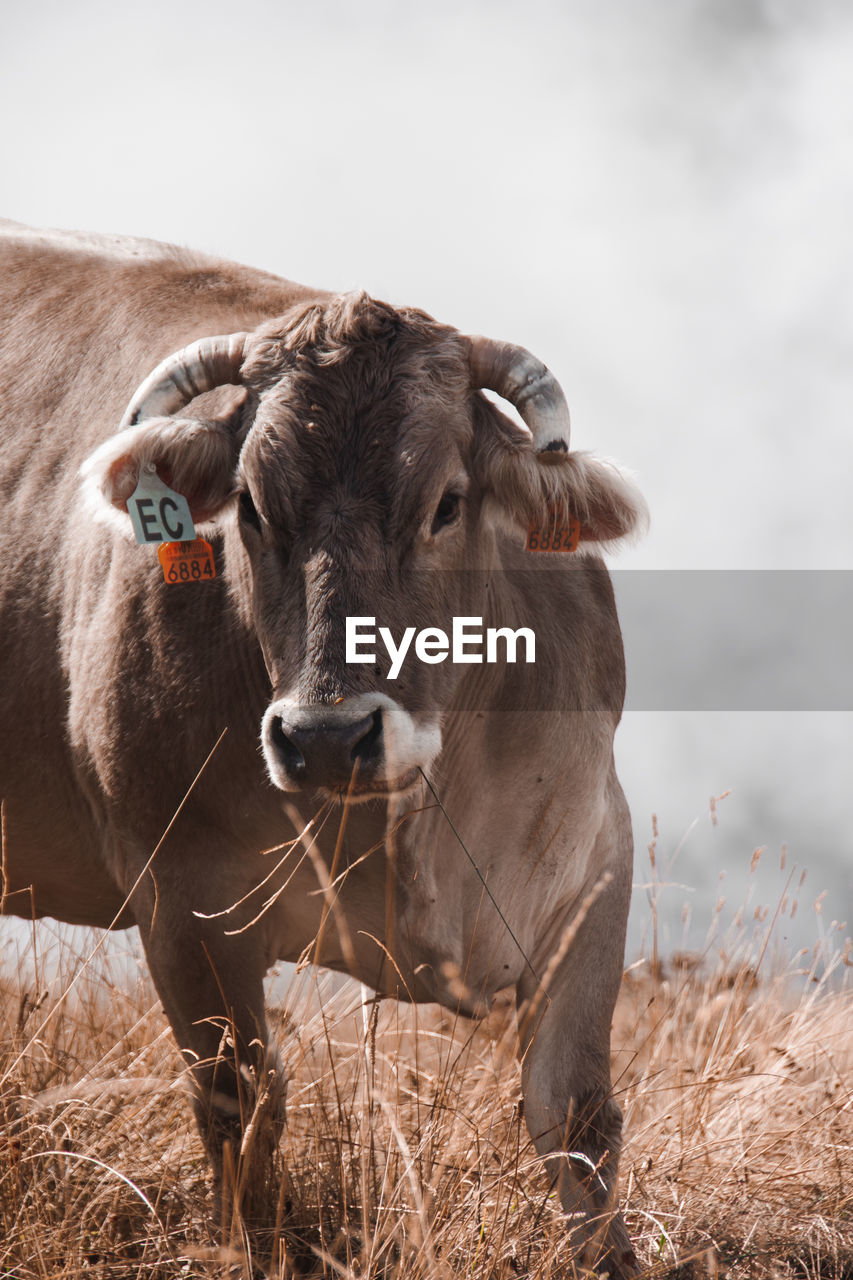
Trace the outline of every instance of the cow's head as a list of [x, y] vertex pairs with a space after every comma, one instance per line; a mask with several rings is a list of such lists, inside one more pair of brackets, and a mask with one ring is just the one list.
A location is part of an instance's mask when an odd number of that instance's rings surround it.
[[[143, 466], [155, 466], [161, 478], [187, 498], [196, 523], [221, 519], [236, 589], [243, 590], [272, 683], [272, 698], [261, 725], [264, 751], [272, 781], [284, 790], [347, 790], [359, 798], [403, 792], [441, 749], [441, 722], [464, 667], [409, 660], [391, 682], [384, 646], [370, 665], [346, 662], [345, 618], [372, 616], [399, 640], [405, 627], [451, 629], [454, 615], [483, 616], [485, 575], [461, 572], [493, 566], [499, 526], [522, 542], [531, 519], [544, 519], [550, 509], [581, 520], [581, 537], [596, 544], [630, 535], [643, 515], [642, 500], [613, 467], [569, 449], [569, 415], [561, 389], [543, 365], [522, 348], [461, 335], [415, 310], [398, 310], [363, 295], [345, 295], [295, 309], [251, 333], [201, 340], [160, 364], [133, 396], [120, 430], [89, 459], [83, 471], [112, 511], [124, 512]], [[171, 417], [194, 398], [229, 382], [247, 389], [242, 410], [215, 421]], [[486, 387], [515, 404], [529, 430], [516, 425], [479, 392]]]

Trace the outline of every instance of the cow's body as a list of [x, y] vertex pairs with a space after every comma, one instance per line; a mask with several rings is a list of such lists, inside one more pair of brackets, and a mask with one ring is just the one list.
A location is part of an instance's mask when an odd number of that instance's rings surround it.
[[[461, 382], [457, 335], [422, 323], [433, 347], [420, 354], [406, 326], [388, 338], [372, 303], [343, 303], [267, 275], [144, 242], [96, 241], [10, 229], [0, 241], [4, 328], [0, 348], [3, 467], [2, 786], [6, 827], [5, 911], [103, 927], [139, 924], [154, 979], [181, 1048], [211, 1064], [221, 1047], [220, 1018], [232, 1017], [244, 1062], [261, 1069], [252, 1041], [265, 1042], [262, 979], [271, 962], [308, 956], [391, 995], [483, 1011], [496, 991], [511, 985], [535, 1016], [523, 1023], [526, 1118], [540, 1152], [579, 1151], [598, 1168], [555, 1154], [563, 1203], [590, 1219], [610, 1208], [619, 1142], [619, 1112], [609, 1097], [609, 1022], [620, 978], [631, 873], [631, 826], [611, 757], [623, 690], [622, 647], [609, 584], [595, 556], [534, 556], [488, 512], [500, 500], [475, 475], [464, 503], [469, 540], [439, 527], [396, 555], [417, 518], [396, 508], [400, 469], [455, 450], [467, 476], [472, 441], [500, 416]], [[368, 326], [361, 347], [383, 342], [382, 378], [359, 376], [359, 401], [341, 382], [356, 359], [319, 359], [311, 365], [310, 423], [281, 418], [269, 376], [270, 348], [250, 359], [249, 398], [228, 420], [244, 444], [240, 474], [267, 484], [261, 517], [218, 502], [215, 581], [167, 587], [153, 551], [95, 515], [81, 497], [80, 464], [115, 434], [130, 396], [160, 359], [204, 336], [255, 330], [274, 317], [301, 315], [339, 307], [338, 328]], [[415, 554], [424, 573], [458, 570], [454, 612], [536, 629], [537, 660], [518, 693], [516, 668], [471, 666], [442, 694], [440, 667], [392, 681], [342, 660], [340, 626], [343, 614], [383, 614], [397, 635], [405, 625], [442, 625], [443, 617], [409, 616], [425, 593], [401, 583]], [[315, 742], [339, 707], [359, 704], [390, 742], [397, 702], [404, 706], [400, 772], [423, 766], [459, 836], [420, 777], [394, 792], [390, 768], [359, 747], [366, 776], [373, 767], [380, 798], [346, 805], [290, 780], [288, 770], [325, 767]], [[215, 1164], [224, 1137], [237, 1132], [239, 1078], [223, 1064], [196, 1067], [199, 1117]], [[451, 401], [434, 429], [410, 410], [420, 379]], [[602, 1230], [616, 1270], [630, 1270], [628, 1240], [618, 1215]], [[270, 510], [275, 447], [287, 461], [285, 514]], [[321, 437], [339, 402], [356, 406], [334, 450]], [[252, 423], [260, 393], [261, 414], [273, 415], [262, 455]], [[96, 472], [102, 492], [131, 426]], [[504, 424], [501, 444], [511, 463], [521, 432]], [[637, 506], [618, 521], [601, 538], [627, 532], [638, 516]], [[268, 531], [288, 524], [287, 555]], [[317, 477], [307, 502], [291, 482]], [[262, 852], [292, 840], [316, 818], [292, 851]], [[295, 706], [307, 706], [314, 720], [294, 722]], [[316, 892], [333, 872], [335, 891]], [[428, 384], [432, 348], [439, 374]], [[550, 964], [547, 999], [538, 989]], [[400, 374], [388, 368], [400, 346]], [[257, 746], [263, 720], [266, 762]], [[111, 502], [121, 510], [128, 484]]]

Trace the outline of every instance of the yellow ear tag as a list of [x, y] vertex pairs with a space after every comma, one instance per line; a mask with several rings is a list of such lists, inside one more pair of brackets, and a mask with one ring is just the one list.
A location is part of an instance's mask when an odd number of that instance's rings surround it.
[[215, 564], [211, 546], [205, 539], [197, 538], [193, 540], [162, 543], [158, 548], [158, 558], [162, 568], [165, 581], [171, 584], [210, 580], [216, 576]]
[[558, 521], [556, 510], [550, 509], [550, 518], [543, 521], [532, 521], [529, 527], [526, 545], [526, 550], [534, 552], [574, 552], [579, 545], [581, 526], [579, 519], [570, 516], [566, 522]]

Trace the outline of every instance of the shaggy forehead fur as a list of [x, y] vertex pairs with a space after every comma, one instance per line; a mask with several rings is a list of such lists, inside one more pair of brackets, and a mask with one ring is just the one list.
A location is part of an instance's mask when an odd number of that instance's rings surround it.
[[260, 399], [255, 420], [240, 463], [262, 513], [273, 523], [303, 524], [311, 506], [328, 498], [351, 505], [353, 518], [388, 513], [396, 504], [417, 505], [468, 452], [471, 435], [471, 391], [465, 343], [459, 334], [416, 309], [396, 309], [360, 293], [337, 296], [325, 303], [308, 305], [266, 325], [255, 334], [241, 376]]

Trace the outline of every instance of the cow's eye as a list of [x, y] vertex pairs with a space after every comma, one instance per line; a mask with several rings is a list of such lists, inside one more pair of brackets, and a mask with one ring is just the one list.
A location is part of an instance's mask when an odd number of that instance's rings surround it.
[[241, 520], [250, 526], [258, 532], [261, 532], [261, 525], [260, 518], [252, 498], [248, 490], [242, 490], [239, 496], [239, 511]]
[[453, 491], [447, 491], [440, 500], [435, 512], [431, 531], [433, 536], [443, 528], [456, 522], [460, 513], [461, 499], [460, 495]]

